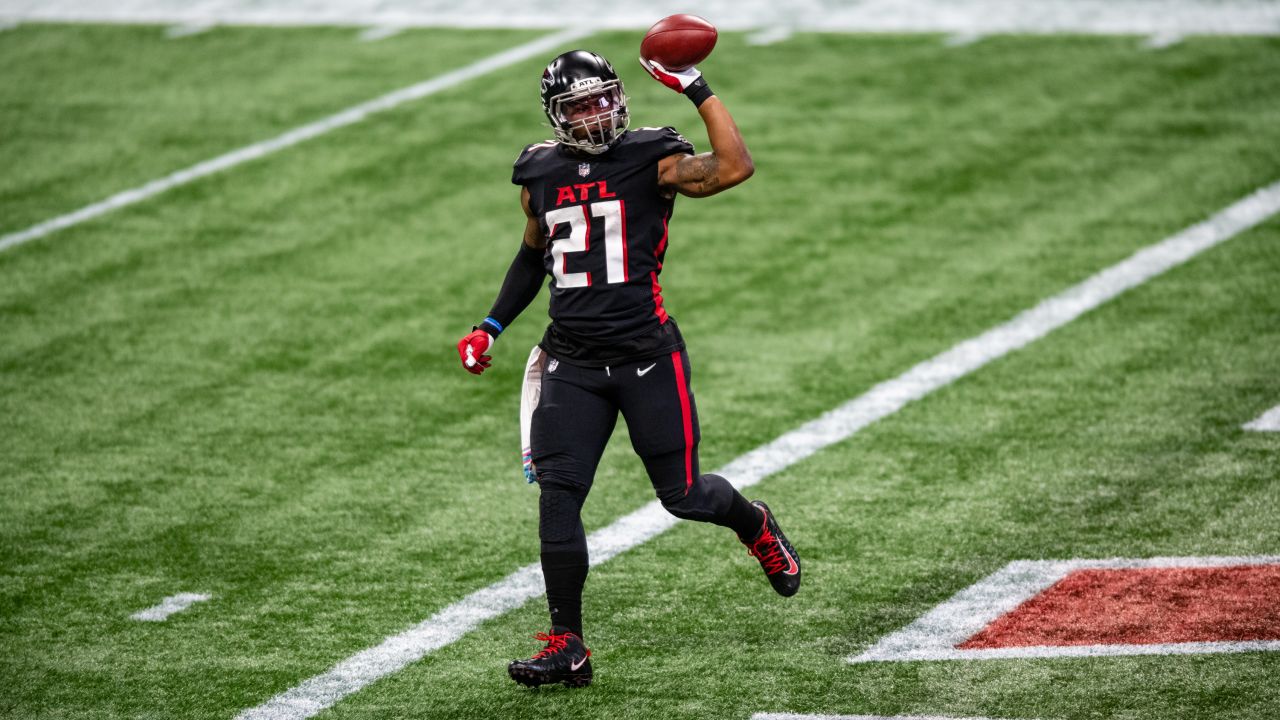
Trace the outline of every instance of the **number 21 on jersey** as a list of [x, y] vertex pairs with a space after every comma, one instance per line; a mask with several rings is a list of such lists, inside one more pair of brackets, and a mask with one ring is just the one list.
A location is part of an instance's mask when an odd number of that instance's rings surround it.
[[604, 228], [604, 245], [606, 265], [606, 282], [612, 284], [628, 281], [625, 208], [622, 200], [610, 200], [581, 205], [558, 208], [545, 214], [548, 236], [553, 236], [558, 226], [567, 223], [570, 229], [568, 237], [552, 240], [553, 273], [558, 288], [586, 287], [593, 284], [591, 272], [566, 272], [566, 254], [588, 251], [593, 218], [602, 219]]

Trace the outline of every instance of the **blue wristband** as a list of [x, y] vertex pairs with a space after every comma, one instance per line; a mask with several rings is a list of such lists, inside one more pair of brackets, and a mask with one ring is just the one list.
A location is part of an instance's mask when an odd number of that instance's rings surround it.
[[491, 317], [487, 317], [482, 321], [481, 325], [488, 324], [492, 330], [486, 329], [487, 333], [488, 332], [496, 338], [498, 336], [502, 333], [504, 329], [501, 323]]

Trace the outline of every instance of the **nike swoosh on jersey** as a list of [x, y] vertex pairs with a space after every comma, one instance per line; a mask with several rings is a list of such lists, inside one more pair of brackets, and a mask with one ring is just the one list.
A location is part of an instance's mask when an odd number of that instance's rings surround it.
[[637, 368], [636, 373], [637, 371], [637, 376], [642, 377], [656, 366], [656, 363], [654, 363], [649, 366], [643, 369]]

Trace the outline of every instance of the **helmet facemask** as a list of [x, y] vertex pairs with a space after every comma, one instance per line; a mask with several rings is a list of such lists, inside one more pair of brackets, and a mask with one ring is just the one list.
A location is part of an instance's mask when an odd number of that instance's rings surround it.
[[570, 90], [548, 98], [545, 109], [550, 120], [557, 140], [563, 144], [586, 153], [597, 154], [605, 152], [627, 129], [629, 121], [625, 94], [620, 79], [601, 80], [593, 77], [575, 81]]

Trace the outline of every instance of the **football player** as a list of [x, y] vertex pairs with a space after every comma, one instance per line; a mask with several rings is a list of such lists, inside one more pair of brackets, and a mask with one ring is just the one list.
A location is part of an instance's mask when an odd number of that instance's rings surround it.
[[774, 589], [784, 597], [797, 593], [801, 578], [800, 560], [765, 502], [749, 502], [723, 477], [699, 472], [697, 448], [700, 436], [688, 355], [677, 323], [665, 310], [659, 282], [676, 194], [705, 198], [744, 182], [755, 172], [751, 156], [730, 113], [695, 68], [675, 72], [641, 58], [650, 76], [693, 101], [708, 131], [712, 152], [700, 154], [672, 127], [629, 129], [627, 98], [611, 63], [594, 53], [578, 50], [554, 58], [541, 77], [541, 100], [555, 139], [528, 146], [515, 162], [513, 176], [527, 220], [522, 241], [488, 316], [457, 344], [464, 369], [479, 375], [490, 365], [493, 342], [533, 300], [550, 274], [550, 324], [529, 363], [538, 401], [529, 421], [526, 472], [539, 483], [539, 537], [552, 631], [534, 636], [547, 645], [531, 658], [509, 663], [511, 678], [529, 687], [558, 682], [576, 688], [591, 683], [590, 652], [584, 644], [581, 598], [590, 563], [580, 512], [619, 412], [625, 417], [633, 449], [641, 458], [661, 504], [678, 518], [714, 523], [731, 529], [759, 562]]

